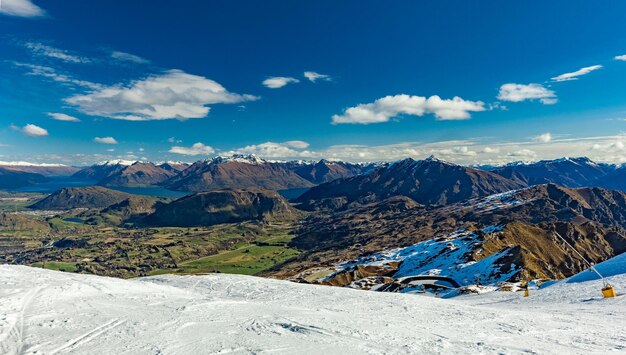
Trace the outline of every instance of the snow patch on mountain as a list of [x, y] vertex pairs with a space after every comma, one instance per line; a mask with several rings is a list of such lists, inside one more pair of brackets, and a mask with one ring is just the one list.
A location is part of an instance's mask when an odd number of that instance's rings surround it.
[[0, 161], [0, 166], [21, 166], [42, 167], [67, 167], [68, 165], [61, 164], [47, 163], [33, 163], [22, 161]]
[[472, 208], [477, 213], [482, 213], [505, 209], [509, 209], [518, 206], [530, 203], [534, 201], [534, 199], [524, 199], [519, 197], [518, 193], [524, 190], [531, 188], [518, 189], [476, 198], [442, 207], [445, 210], [452, 212], [456, 212], [468, 208]]
[[480, 260], [473, 260], [474, 253], [479, 254], [482, 245], [486, 238], [493, 237], [493, 233], [501, 232], [504, 226], [489, 226], [482, 229], [481, 233], [476, 232], [460, 231], [447, 235], [418, 243], [407, 247], [387, 250], [361, 257], [338, 266], [336, 272], [328, 276], [322, 281], [331, 279], [336, 275], [347, 270], [351, 270], [358, 266], [381, 266], [400, 261], [400, 266], [392, 277], [398, 279], [414, 276], [433, 275], [450, 277], [462, 285], [474, 284], [478, 282], [484, 285], [496, 285], [508, 281], [521, 271], [518, 266], [502, 262], [509, 255], [510, 249], [506, 248], [501, 251]]

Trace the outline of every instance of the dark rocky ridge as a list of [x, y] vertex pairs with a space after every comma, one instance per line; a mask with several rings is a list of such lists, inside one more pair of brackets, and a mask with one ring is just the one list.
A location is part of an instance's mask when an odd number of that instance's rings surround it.
[[76, 208], [105, 208], [109, 206], [123, 201], [132, 196], [126, 193], [97, 186], [83, 186], [85, 187], [65, 188], [59, 190], [30, 206], [31, 209], [48, 210], [66, 210]]
[[279, 221], [294, 220], [300, 217], [301, 213], [292, 207], [281, 195], [274, 191], [259, 189], [238, 190], [228, 189], [197, 193], [181, 198], [170, 203], [158, 206], [155, 211], [144, 219], [143, 223], [147, 225], [160, 226], [207, 226], [224, 223], [234, 223], [248, 220], [271, 221]]
[[384, 167], [379, 168], [365, 175], [361, 175], [350, 178], [337, 180], [314, 187], [295, 200], [300, 203], [302, 208], [309, 210], [320, 208], [345, 208], [354, 203], [361, 204], [380, 201], [393, 196], [406, 196], [421, 204], [428, 205], [443, 205], [481, 196], [507, 191], [525, 186], [496, 174], [468, 167], [447, 163], [431, 157], [425, 160], [416, 161], [409, 158]]
[[560, 185], [568, 187], [586, 187], [595, 186], [610, 187], [598, 181], [615, 169], [612, 165], [596, 163], [585, 157], [578, 158], [565, 158], [553, 160], [545, 160], [529, 164], [512, 164], [496, 168], [491, 171], [502, 176], [528, 186], [550, 183], [554, 183]]

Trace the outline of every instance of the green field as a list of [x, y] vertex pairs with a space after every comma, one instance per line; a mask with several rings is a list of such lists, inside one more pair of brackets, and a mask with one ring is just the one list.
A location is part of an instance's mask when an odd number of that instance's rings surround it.
[[104, 224], [90, 225], [82, 222], [96, 212], [78, 210], [65, 212], [49, 216], [24, 213], [0, 213], [0, 263], [22, 264], [69, 272], [87, 273], [126, 278], [167, 273], [188, 274], [219, 272], [224, 273], [257, 274], [298, 255], [299, 251], [286, 245], [293, 239], [294, 225], [290, 222], [283, 223], [247, 222], [216, 225], [209, 227], [191, 227], [127, 228]]
[[69, 272], [75, 272], [76, 270], [76, 263], [74, 262], [58, 262], [51, 261], [47, 262], [40, 262], [34, 263], [30, 266], [43, 268], [53, 270]]
[[[240, 243], [236, 245], [236, 249], [228, 251], [221, 252], [217, 254], [179, 263], [176, 273], [192, 274], [220, 272], [221, 273], [229, 273], [253, 275], [269, 269], [274, 266], [298, 255], [299, 251], [286, 245], [294, 236], [286, 234], [284, 231], [274, 231], [273, 235], [266, 238], [260, 238], [253, 243]], [[172, 270], [156, 270], [151, 275], [168, 273]]]

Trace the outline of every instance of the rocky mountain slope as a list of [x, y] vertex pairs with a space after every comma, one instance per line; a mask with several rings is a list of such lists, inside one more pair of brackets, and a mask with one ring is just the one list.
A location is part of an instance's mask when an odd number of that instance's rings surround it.
[[164, 182], [163, 186], [173, 190], [197, 192], [230, 188], [236, 189], [249, 188], [262, 188], [276, 190], [310, 187], [312, 183], [294, 172], [281, 163], [270, 162], [253, 156], [234, 156], [229, 158], [220, 157], [196, 162], [176, 176]]
[[158, 206], [155, 211], [144, 219], [143, 223], [148, 225], [165, 226], [208, 226], [223, 223], [233, 223], [248, 220], [262, 220], [266, 221], [281, 220], [293, 220], [301, 216], [300, 212], [293, 208], [281, 195], [274, 191], [258, 189], [235, 190], [230, 189], [197, 193], [181, 198], [170, 203]]
[[375, 170], [368, 174], [337, 180], [314, 187], [295, 200], [304, 209], [330, 208], [334, 209], [343, 208], [355, 203], [360, 204], [378, 201], [394, 196], [406, 196], [421, 204], [430, 205], [444, 205], [475, 197], [487, 195], [519, 188], [523, 185], [496, 174], [468, 167], [452, 164], [432, 157], [425, 160], [416, 161], [409, 158]]
[[152, 163], [136, 162], [131, 165], [125, 166], [120, 169], [116, 169], [98, 181], [98, 185], [105, 186], [151, 186], [156, 185], [172, 177], [177, 175], [180, 171], [176, 168], [168, 164], [164, 166], [158, 166]]
[[118, 160], [108, 161], [90, 166], [82, 169], [72, 175], [72, 178], [83, 180], [98, 181], [118, 172], [128, 166], [133, 164], [135, 162], [129, 162]]
[[111, 205], [122, 202], [132, 196], [126, 193], [97, 186], [83, 186], [85, 187], [65, 188], [59, 190], [30, 206], [31, 209], [46, 210], [64, 210], [76, 208], [105, 208]]
[[28, 172], [18, 171], [11, 170], [0, 166], [0, 189], [13, 189], [31, 185], [34, 184], [46, 182], [48, 178], [40, 174]]
[[127, 161], [119, 160], [113, 160], [91, 166], [84, 168], [72, 175], [74, 179], [95, 181], [97, 185], [104, 186], [125, 186], [129, 187], [150, 186], [158, 185], [164, 181], [175, 176], [188, 167], [185, 163], [166, 162], [158, 165], [150, 162]]
[[553, 183], [569, 187], [584, 187], [597, 186], [610, 187], [606, 185], [598, 183], [598, 179], [602, 178], [614, 170], [614, 166], [594, 162], [588, 158], [584, 157], [576, 158], [564, 158], [553, 160], [544, 160], [529, 164], [519, 163], [511, 164], [493, 169], [492, 172], [525, 185], [530, 186], [549, 183]]
[[72, 166], [63, 165], [59, 164], [34, 164], [22, 162], [0, 162], [0, 167], [12, 171], [29, 173], [38, 174], [49, 177], [69, 176], [75, 173], [80, 170], [80, 168]]
[[[306, 275], [320, 267], [328, 267], [335, 273], [341, 263], [394, 249], [410, 248], [429, 241], [442, 240], [441, 249], [430, 250], [430, 254], [416, 271], [441, 270], [436, 263], [439, 257], [464, 248], [465, 252], [455, 255], [447, 264], [456, 267], [475, 264], [488, 259], [488, 265], [515, 265], [514, 269], [503, 267], [482, 269], [484, 273], [493, 274], [484, 281], [497, 282], [526, 275], [530, 277], [562, 278], [583, 270], [586, 266], [556, 235], [555, 230], [593, 262], [599, 262], [626, 251], [626, 193], [595, 188], [573, 189], [549, 184], [469, 200], [441, 207], [426, 207], [412, 203], [406, 198], [396, 198], [374, 203], [338, 213], [312, 215], [303, 224], [292, 245], [306, 251], [300, 259], [283, 266], [276, 274], [282, 278], [299, 274]], [[396, 275], [402, 266], [402, 260], [394, 259], [379, 270], [370, 271], [367, 277]], [[353, 283], [359, 275], [342, 275], [340, 285]]]
[[614, 189], [624, 191], [626, 191], [626, 167], [622, 166], [622, 167], [616, 169], [599, 178], [595, 181], [595, 185], [610, 189]]
[[314, 163], [302, 163], [298, 164], [294, 163], [287, 163], [286, 165], [297, 174], [313, 184], [320, 184], [342, 178], [346, 178], [366, 173], [374, 169], [378, 164], [356, 164], [344, 162], [334, 162], [323, 159]]
[[153, 197], [137, 195], [130, 195], [129, 197], [121, 201], [108, 206], [97, 213], [91, 215], [90, 219], [87, 220], [88, 223], [99, 222], [98, 218], [102, 220], [105, 224], [118, 226], [127, 223], [138, 223], [146, 216], [154, 212], [157, 207], [170, 201]]
[[190, 164], [182, 162], [174, 162], [168, 161], [157, 165], [161, 168], [165, 170], [178, 173], [184, 170], [190, 166]]

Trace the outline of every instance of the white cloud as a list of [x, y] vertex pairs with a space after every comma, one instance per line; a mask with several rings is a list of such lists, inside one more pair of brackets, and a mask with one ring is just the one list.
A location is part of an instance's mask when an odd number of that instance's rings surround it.
[[579, 75], [580, 76], [585, 75], [591, 72], [602, 68], [604, 66], [600, 65], [592, 65], [594, 66], [585, 67], [573, 72], [567, 73], [562, 74], [552, 78], [550, 78], [554, 81], [560, 82], [563, 81], [578, 80]]
[[110, 137], [96, 137], [92, 140], [96, 143], [113, 145], [116, 144], [118, 144], [117, 140], [115, 138], [108, 136]]
[[304, 141], [296, 140], [292, 140], [294, 141], [289, 141], [282, 143], [284, 145], [289, 147], [301, 149], [305, 149], [309, 147], [309, 143]]
[[72, 54], [65, 50], [59, 49], [42, 43], [34, 42], [28, 42], [23, 45], [37, 56], [43, 56], [60, 60], [64, 62], [71, 63], [88, 63], [92, 61], [87, 58]]
[[333, 124], [366, 124], [386, 122], [399, 115], [403, 114], [421, 116], [428, 114], [434, 114], [437, 119], [444, 120], [458, 120], [470, 118], [470, 112], [476, 112], [485, 111], [484, 103], [480, 101], [466, 101], [459, 97], [455, 97], [452, 99], [441, 99], [439, 96], [435, 95], [428, 98], [420, 96], [403, 95], [387, 96], [379, 99], [372, 103], [362, 104], [346, 109], [342, 115], [333, 115], [332, 120]]
[[[423, 159], [431, 155], [450, 162], [468, 165], [498, 165], [520, 160], [530, 161], [568, 157], [586, 156], [595, 161], [619, 164], [626, 163], [626, 133], [625, 135], [566, 138], [554, 138], [548, 143], [538, 142], [531, 139], [523, 141], [494, 141], [483, 138], [451, 141], [427, 142], [406, 142], [382, 145], [342, 144], [327, 147], [318, 150], [291, 147], [284, 143], [266, 142], [226, 151], [215, 149], [205, 150], [202, 154], [213, 154], [214, 150], [221, 154], [256, 154], [263, 158], [280, 160], [297, 159], [323, 159], [360, 162], [371, 161], [393, 161], [406, 158]], [[11, 157], [11, 160], [20, 160], [50, 163], [63, 163], [69, 165], [87, 165], [100, 161], [116, 159], [136, 160], [140, 158], [133, 155], [112, 155], [112, 151], [108, 149], [109, 153], [105, 155], [101, 154], [39, 154], [35, 156], [20, 154]], [[16, 126], [17, 131], [22, 129]]]
[[139, 121], [177, 119], [201, 118], [206, 116], [210, 109], [207, 105], [220, 103], [229, 104], [258, 99], [251, 95], [242, 95], [229, 92], [219, 83], [201, 76], [188, 74], [179, 70], [170, 70], [161, 75], [153, 75], [141, 80], [135, 81], [125, 86], [120, 84], [102, 88], [87, 94], [73, 96], [64, 100], [68, 103], [76, 106], [78, 110], [86, 114], [124, 120]]
[[501, 86], [497, 98], [500, 100], [514, 102], [519, 102], [529, 100], [538, 100], [544, 104], [554, 104], [558, 101], [556, 95], [553, 91], [546, 88], [540, 84], [533, 83], [529, 84], [524, 84], [508, 83]]
[[261, 83], [265, 86], [269, 88], [274, 89], [281, 88], [291, 83], [297, 83], [300, 81], [299, 80], [292, 77], [271, 77], [266, 79]]
[[536, 142], [548, 143], [552, 140], [552, 136], [551, 133], [546, 133], [542, 134], [533, 138], [533, 140], [538, 141]]
[[144, 152], [146, 150], [142, 147], [141, 146], [138, 150], [141, 152]]
[[500, 149], [496, 147], [497, 148], [487, 146], [482, 149], [482, 153], [486, 153], [488, 154], [495, 153], [499, 153], [500, 151]]
[[626, 61], [626, 54], [624, 55], [619, 55], [614, 57], [615, 60], [624, 61]]
[[118, 51], [113, 51], [111, 54], [111, 58], [121, 61], [130, 62], [138, 64], [146, 64], [150, 62], [150, 61], [139, 56], [124, 52]]
[[240, 154], [254, 154], [266, 158], [309, 158], [313, 157], [311, 153], [305, 150], [309, 145], [305, 142], [301, 141], [290, 141], [281, 143], [273, 142], [268, 142], [237, 148], [231, 151], [223, 152], [219, 153], [225, 155]]
[[170, 143], [182, 143], [183, 141], [179, 139], [176, 139], [176, 137], [170, 137], [166, 140]]
[[375, 146], [356, 144], [333, 145], [319, 150], [314, 150], [307, 146], [302, 148], [290, 147], [285, 143], [268, 142], [246, 146], [228, 151], [218, 151], [219, 154], [227, 155], [232, 154], [255, 154], [263, 158], [280, 160], [299, 159], [322, 159], [350, 161], [393, 161], [410, 157], [420, 159], [433, 155], [444, 160], [460, 164], [487, 164], [498, 165], [520, 160], [529, 161], [567, 157], [587, 156], [593, 160], [612, 163], [626, 163], [626, 135], [570, 138], [559, 138], [551, 137], [550, 142], [543, 142], [532, 139], [523, 141], [505, 142], [474, 140], [466, 140], [444, 141], [428, 143], [422, 142], [407, 142]]
[[608, 153], [613, 153], [624, 150], [625, 146], [625, 144], [621, 141], [617, 141], [615, 142], [611, 142], [603, 144], [599, 143], [595, 143], [591, 148], [591, 150], [600, 151]]
[[318, 80], [324, 80], [329, 81], [332, 79], [329, 75], [317, 73], [318, 72], [309, 71], [305, 71], [303, 74], [305, 78], [306, 78], [312, 82], [316, 82]]
[[33, 137], [39, 137], [48, 136], [48, 131], [45, 129], [36, 125], [32, 124], [28, 124], [23, 127], [19, 130], [24, 134]]
[[458, 156], [463, 156], [467, 157], [476, 156], [478, 153], [472, 150], [466, 146], [456, 146], [451, 148], [443, 149], [433, 152], [434, 154], [432, 155], [436, 155], [451, 156], [449, 155]]
[[199, 142], [194, 144], [190, 147], [174, 146], [170, 148], [169, 152], [177, 154], [194, 156], [195, 155], [208, 155], [213, 153], [216, 151], [211, 147]]
[[52, 119], [60, 121], [75, 122], [80, 122], [80, 119], [77, 118], [63, 113], [48, 113], [46, 114], [52, 118]]
[[27, 75], [31, 75], [45, 77], [64, 84], [69, 84], [83, 87], [95, 90], [103, 88], [100, 84], [87, 81], [76, 79], [71, 76], [64, 74], [58, 73], [55, 69], [50, 67], [30, 64], [24, 63], [15, 62], [14, 65], [30, 69]]
[[529, 149], [523, 149], [515, 151], [514, 151], [507, 154], [507, 156], [511, 157], [529, 159], [534, 159], [537, 155], [538, 154], [534, 151]]
[[2, 0], [0, 3], [0, 14], [12, 16], [25, 17], [39, 17], [45, 15], [45, 11], [36, 5], [30, 0]]

